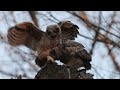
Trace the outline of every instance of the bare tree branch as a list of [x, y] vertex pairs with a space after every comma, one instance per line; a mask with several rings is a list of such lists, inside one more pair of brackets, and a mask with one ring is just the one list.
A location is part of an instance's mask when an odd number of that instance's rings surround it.
[[[95, 25], [88, 20], [83, 18], [79, 15], [74, 12], [68, 12], [77, 17], [84, 22], [87, 26], [89, 28], [95, 32], [98, 32], [98, 29], [103, 30], [108, 33], [117, 37], [120, 38], [120, 37], [114, 34], [109, 32], [110, 31], [107, 31], [99, 26]], [[111, 40], [104, 35], [99, 32], [99, 35], [103, 38], [99, 38], [100, 42], [101, 41], [105, 41], [105, 43], [109, 43], [110, 44], [116, 46], [120, 48], [120, 44], [119, 46], [115, 41]], [[100, 40], [100, 39], [101, 39], [102, 40]]]
[[[115, 55], [112, 51], [109, 45], [107, 44], [105, 44], [107, 48], [112, 61], [113, 61], [114, 64], [117, 70], [120, 72], [120, 67], [116, 61], [115, 56]], [[114, 21], [116, 14], [115, 10], [111, 18], [111, 22], [108, 26], [109, 28], [109, 32], [111, 29], [111, 27], [115, 20]], [[106, 37], [108, 38], [110, 34], [106, 32]]]
[[84, 22], [87, 26], [88, 27], [95, 31], [96, 33], [98, 28], [99, 29], [100, 29], [108, 33], [109, 33], [114, 36], [118, 38], [120, 38], [120, 36], [118, 36], [112, 33], [107, 30], [106, 30], [102, 27], [96, 25], [92, 23], [86, 18], [84, 18], [74, 12], [71, 12], [69, 11], [67, 12], [77, 17]]
[[37, 19], [35, 11], [29, 11], [29, 13], [34, 23], [37, 27], [39, 27], [38, 23], [38, 19]]
[[[94, 48], [96, 43], [97, 43], [97, 38], [100, 32], [100, 29], [99, 28], [95, 34], [94, 40], [95, 39], [92, 44], [92, 47], [90, 53], [92, 56]], [[101, 11], [99, 14], [99, 27], [101, 23]]]

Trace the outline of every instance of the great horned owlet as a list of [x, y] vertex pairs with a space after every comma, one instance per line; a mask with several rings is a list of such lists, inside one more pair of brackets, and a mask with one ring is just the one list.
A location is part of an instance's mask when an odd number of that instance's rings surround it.
[[79, 27], [71, 22], [69, 21], [63, 21], [56, 24], [47, 26], [46, 31], [47, 32], [44, 32], [37, 27], [33, 24], [30, 22], [23, 22], [16, 25], [10, 28], [9, 27], [8, 33], [7, 35], [9, 44], [13, 46], [25, 45], [27, 47], [35, 51], [37, 51], [38, 55], [36, 62], [39, 66], [43, 66], [45, 63], [47, 59], [53, 59], [49, 56], [49, 52], [56, 46], [60, 44], [60, 42], [66, 42], [68, 40], [74, 40], [77, 35], [78, 33], [79, 35], [79, 30], [78, 32]]

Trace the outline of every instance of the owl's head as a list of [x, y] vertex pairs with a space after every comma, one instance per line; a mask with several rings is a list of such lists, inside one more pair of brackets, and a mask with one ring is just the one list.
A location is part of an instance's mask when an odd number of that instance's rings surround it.
[[66, 50], [66, 45], [67, 44], [64, 43], [60, 44], [52, 49], [49, 53], [49, 57], [50, 56], [55, 60], [59, 60], [63, 63], [68, 63], [72, 56], [70, 55], [69, 54]]
[[62, 28], [60, 29], [69, 29], [75, 27], [77, 29], [79, 29], [79, 27], [70, 21], [62, 21], [57, 24]]
[[61, 34], [61, 29], [59, 25], [55, 24], [53, 25], [51, 25], [47, 26], [46, 32], [48, 37], [52, 39], [57, 38], [59, 38]]
[[49, 56], [50, 56], [56, 60], [62, 59], [61, 58], [61, 49], [60, 51], [59, 47], [55, 47], [50, 51]]
[[65, 47], [66, 49], [66, 45], [67, 44], [63, 43], [61, 44], [60, 44], [55, 47], [50, 51], [49, 55], [55, 59], [55, 60], [59, 60], [67, 58], [66, 57], [67, 53]]

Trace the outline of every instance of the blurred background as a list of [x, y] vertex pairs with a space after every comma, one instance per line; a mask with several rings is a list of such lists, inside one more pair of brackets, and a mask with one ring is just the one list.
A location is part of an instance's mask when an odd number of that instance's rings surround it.
[[22, 75], [23, 78], [28, 79], [33, 79], [37, 73], [39, 69], [35, 64], [34, 59], [35, 61], [36, 56], [35, 52], [24, 46], [14, 47], [10, 45], [7, 41], [7, 32], [9, 28], [17, 24], [25, 21], [29, 21], [37, 25], [41, 30], [45, 31], [48, 25], [57, 23], [60, 21], [68, 20], [74, 23], [80, 27], [79, 31], [80, 35], [74, 40], [84, 45], [86, 50], [92, 55], [92, 63], [91, 61], [92, 66], [91, 70], [87, 71], [89, 72], [93, 74], [94, 74], [94, 79], [120, 79], [120, 12], [118, 11], [0, 11], [0, 79], [9, 79], [17, 77], [18, 75]]

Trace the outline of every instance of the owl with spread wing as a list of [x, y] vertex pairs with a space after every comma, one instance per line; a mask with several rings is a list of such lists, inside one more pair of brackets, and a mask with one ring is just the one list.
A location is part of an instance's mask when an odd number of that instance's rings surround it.
[[63, 21], [56, 24], [47, 26], [46, 31], [47, 32], [44, 32], [41, 30], [36, 26], [30, 22], [23, 22], [16, 25], [10, 28], [9, 28], [7, 36], [9, 44], [13, 46], [16, 46], [23, 45], [33, 50], [33, 51], [37, 51], [38, 56], [35, 61], [37, 65], [41, 67], [42, 66], [46, 63], [47, 60], [55, 61], [54, 60], [50, 55], [49, 57], [49, 52], [55, 47], [61, 43], [63, 42], [67, 42], [69, 40], [74, 40], [77, 36], [79, 33], [78, 28], [79, 30], [79, 27], [71, 22], [72, 21]]

